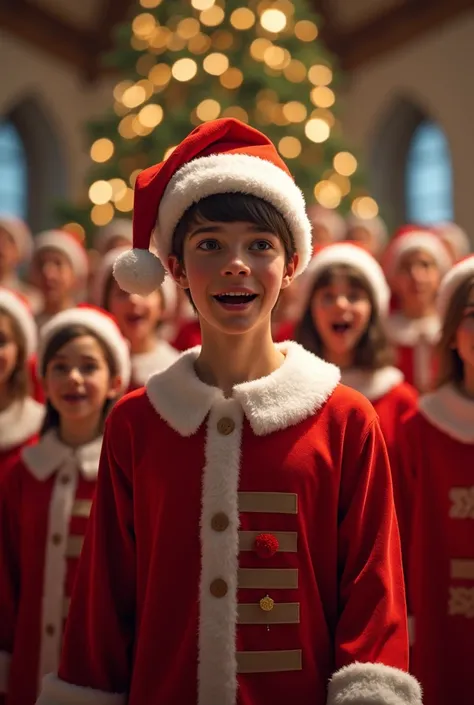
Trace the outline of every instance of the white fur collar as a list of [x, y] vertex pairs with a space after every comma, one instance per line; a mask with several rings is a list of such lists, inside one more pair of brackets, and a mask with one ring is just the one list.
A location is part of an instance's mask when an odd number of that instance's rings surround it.
[[371, 401], [379, 399], [404, 381], [404, 377], [401, 371], [394, 367], [389, 366], [373, 371], [368, 371], [354, 368], [341, 371], [341, 382], [346, 385], [358, 391]]
[[13, 402], [9, 407], [0, 413], [0, 450], [5, 451], [20, 445], [36, 434], [40, 431], [44, 416], [44, 407], [32, 398], [26, 398], [26, 399]]
[[22, 459], [25, 465], [37, 479], [43, 481], [47, 479], [67, 461], [73, 461], [86, 480], [93, 480], [97, 477], [102, 441], [102, 436], [89, 443], [77, 448], [71, 448], [60, 441], [56, 432], [53, 428], [45, 434], [37, 444], [23, 449], [22, 454]]
[[432, 315], [417, 319], [411, 319], [399, 312], [389, 315], [385, 322], [385, 328], [388, 336], [391, 342], [397, 345], [413, 347], [423, 340], [431, 344], [436, 344], [439, 338], [441, 327], [441, 323], [438, 315]]
[[[269, 375], [257, 380], [234, 386], [233, 397], [239, 401], [255, 435], [264, 435], [297, 424], [322, 407], [334, 390], [340, 379], [339, 369], [315, 356], [296, 343], [286, 342], [276, 346], [286, 355], [282, 366]], [[190, 436], [196, 432], [214, 404], [224, 398], [222, 390], [205, 384], [198, 379], [194, 369], [194, 363], [201, 349], [197, 347], [182, 354], [172, 366], [163, 372], [152, 376], [146, 386], [147, 394], [152, 405], [164, 420], [182, 436]]]
[[422, 396], [419, 400], [419, 409], [422, 415], [434, 426], [456, 440], [468, 444], [474, 444], [474, 401], [465, 397], [451, 384], [446, 384], [431, 393]]
[[145, 385], [151, 375], [164, 370], [176, 360], [179, 354], [169, 343], [163, 340], [159, 340], [153, 350], [145, 353], [131, 355], [132, 375], [133, 382], [139, 385]]

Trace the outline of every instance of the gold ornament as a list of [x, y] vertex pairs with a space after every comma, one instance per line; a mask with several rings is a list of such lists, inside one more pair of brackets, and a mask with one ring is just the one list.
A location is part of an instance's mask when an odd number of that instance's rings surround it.
[[265, 597], [260, 600], [259, 604], [262, 611], [266, 612], [270, 612], [273, 610], [274, 606], [274, 601], [270, 596], [266, 595]]

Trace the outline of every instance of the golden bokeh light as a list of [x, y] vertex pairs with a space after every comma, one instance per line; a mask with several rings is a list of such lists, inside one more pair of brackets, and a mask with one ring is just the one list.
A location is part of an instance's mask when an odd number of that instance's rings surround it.
[[317, 108], [313, 110], [310, 117], [313, 119], [320, 119], [327, 123], [330, 128], [334, 127], [336, 119], [333, 113], [329, 110], [322, 108]]
[[132, 23], [132, 30], [136, 37], [142, 40], [146, 39], [153, 33], [155, 29], [157, 24], [154, 16], [150, 13], [141, 13], [135, 17]]
[[156, 86], [166, 86], [171, 79], [172, 73], [170, 66], [164, 63], [160, 63], [155, 65], [150, 71], [148, 75], [149, 80]]
[[301, 142], [298, 138], [291, 136], [285, 136], [279, 141], [278, 145], [278, 149], [281, 155], [285, 158], [291, 159], [296, 158], [301, 154], [302, 148]]
[[222, 23], [225, 17], [224, 11], [220, 6], [214, 5], [208, 9], [201, 12], [200, 17], [200, 22], [204, 25], [210, 27], [217, 26]]
[[166, 46], [168, 50], [178, 52], [176, 51], [181, 51], [185, 48], [187, 44], [187, 40], [177, 34], [171, 33], [168, 37], [166, 41]]
[[107, 203], [102, 205], [96, 205], [92, 208], [90, 216], [92, 222], [97, 226], [102, 226], [106, 225], [113, 219], [115, 211], [111, 203]]
[[242, 83], [244, 79], [244, 76], [241, 70], [236, 68], [229, 68], [220, 78], [220, 82], [224, 88], [231, 90], [237, 89]]
[[113, 108], [115, 113], [120, 117], [121, 117], [125, 116], [128, 112], [128, 108], [125, 107], [122, 103], [115, 101], [114, 100]]
[[215, 3], [215, 0], [191, 0], [191, 4], [193, 8], [197, 10], [204, 11], [209, 9], [212, 8]]
[[324, 108], [328, 108], [335, 104], [335, 95], [333, 91], [329, 88], [325, 86], [319, 86], [311, 90], [310, 96], [311, 100], [316, 107]]
[[145, 8], [148, 9], [152, 9], [157, 7], [161, 4], [163, 0], [140, 0], [140, 5]]
[[331, 69], [324, 65], [320, 64], [318, 65], [314, 65], [309, 69], [308, 73], [308, 77], [311, 83], [312, 83], [316, 86], [326, 86], [330, 84], [333, 79], [333, 73]]
[[230, 17], [230, 21], [233, 27], [238, 30], [244, 31], [249, 29], [255, 24], [256, 18], [254, 13], [250, 9], [245, 7], [241, 7], [233, 11]]
[[115, 201], [115, 208], [122, 212], [129, 212], [133, 210], [134, 192], [132, 188], [127, 187], [125, 191], [120, 198]]
[[134, 85], [132, 81], [128, 80], [119, 82], [114, 88], [113, 93], [115, 101], [121, 101], [124, 94], [127, 89]]
[[125, 194], [128, 188], [126, 182], [122, 179], [118, 178], [114, 178], [109, 181], [112, 188], [112, 201], [116, 201], [122, 198]]
[[288, 66], [291, 61], [291, 56], [287, 50], [277, 46], [272, 45], [265, 50], [264, 57], [264, 62], [271, 68], [275, 70], [283, 69]]
[[373, 198], [366, 196], [355, 198], [351, 206], [351, 210], [356, 216], [360, 218], [369, 220], [374, 218], [378, 215], [379, 211], [378, 206], [376, 202]]
[[247, 123], [249, 122], [249, 118], [248, 114], [244, 109], [239, 106], [231, 106], [223, 110], [222, 117], [229, 118], [234, 118], [242, 122]]
[[284, 69], [284, 76], [288, 81], [296, 83], [300, 83], [304, 81], [306, 77], [307, 73], [306, 67], [302, 62], [298, 60], [292, 59], [288, 65]]
[[148, 40], [142, 39], [134, 35], [133, 34], [130, 41], [130, 45], [135, 51], [140, 52], [146, 50], [148, 47]]
[[315, 185], [314, 194], [317, 201], [325, 208], [333, 209], [337, 208], [340, 204], [342, 197], [339, 187], [333, 182], [327, 180], [323, 180]]
[[212, 45], [215, 49], [219, 50], [224, 52], [232, 48], [234, 41], [234, 36], [232, 33], [225, 30], [216, 30], [212, 35], [211, 39]]
[[112, 196], [112, 188], [109, 182], [102, 180], [98, 180], [91, 185], [88, 193], [90, 201], [96, 205], [101, 205], [105, 204], [111, 200]]
[[64, 231], [69, 233], [73, 235], [81, 241], [85, 241], [85, 234], [86, 236], [85, 230], [82, 225], [76, 222], [70, 222], [63, 225], [61, 229]]
[[178, 24], [176, 31], [179, 37], [183, 39], [188, 40], [196, 36], [200, 31], [200, 25], [199, 21], [195, 18], [190, 17], [181, 20]]
[[257, 38], [251, 43], [250, 48], [250, 53], [253, 59], [257, 61], [263, 61], [264, 59], [265, 53], [269, 48], [273, 46], [271, 41], [265, 38]]
[[321, 143], [325, 141], [329, 138], [330, 132], [330, 128], [328, 124], [321, 119], [315, 118], [317, 119], [311, 119], [306, 123], [305, 128], [305, 133], [308, 139], [316, 143]]
[[211, 46], [211, 40], [209, 36], [200, 32], [199, 34], [189, 40], [188, 44], [188, 48], [191, 53], [198, 55], [203, 54], [207, 52]]
[[336, 154], [333, 160], [334, 169], [341, 175], [347, 177], [353, 175], [357, 168], [357, 160], [351, 153], [347, 152], [340, 152]]
[[136, 117], [136, 114], [132, 113], [123, 118], [120, 122], [118, 127], [118, 131], [121, 136], [125, 139], [133, 139], [136, 135], [134, 128], [134, 121]]
[[283, 113], [286, 119], [290, 122], [296, 123], [304, 121], [307, 117], [307, 110], [306, 106], [302, 103], [297, 101], [290, 101], [283, 106]]
[[133, 108], [138, 106], [142, 103], [147, 99], [147, 95], [146, 91], [144, 87], [140, 85], [134, 85], [129, 88], [127, 88], [122, 97], [122, 103], [128, 108]]
[[284, 12], [278, 9], [271, 8], [263, 11], [260, 18], [260, 25], [267, 31], [275, 34], [284, 30], [287, 24], [287, 18]]
[[154, 128], [162, 122], [164, 113], [163, 109], [160, 105], [156, 104], [148, 104], [142, 108], [138, 114], [137, 118], [140, 123], [146, 128]]
[[175, 146], [171, 146], [166, 149], [163, 156], [163, 160], [167, 160], [175, 150], [177, 146], [178, 145], [173, 145]]
[[221, 106], [219, 102], [213, 99], [204, 99], [196, 108], [196, 113], [198, 118], [203, 122], [211, 120], [218, 118], [221, 112]]
[[183, 58], [176, 61], [173, 65], [172, 70], [172, 74], [175, 79], [181, 82], [185, 82], [191, 80], [196, 75], [198, 68], [197, 63], [193, 59], [189, 58]]
[[229, 66], [229, 60], [226, 55], [221, 53], [216, 52], [210, 54], [206, 56], [203, 62], [203, 67], [206, 72], [211, 75], [216, 76], [220, 76], [228, 70]]
[[133, 189], [135, 186], [135, 185], [138, 175], [141, 173], [142, 169], [136, 169], [130, 174], [129, 181], [130, 185]]
[[307, 20], [303, 20], [296, 23], [294, 28], [294, 32], [297, 38], [301, 41], [308, 42], [312, 42], [317, 38], [318, 34], [318, 29], [316, 25], [312, 22]]
[[329, 180], [337, 185], [340, 191], [342, 196], [347, 196], [351, 189], [351, 183], [349, 178], [338, 173], [333, 173], [329, 178]]
[[114, 144], [110, 139], [106, 138], [100, 138], [93, 143], [90, 150], [90, 154], [93, 161], [100, 163], [106, 162], [113, 156], [114, 150]]
[[173, 35], [170, 29], [167, 27], [158, 26], [148, 40], [149, 50], [156, 54], [157, 53], [161, 53], [168, 47], [168, 43], [170, 39]]

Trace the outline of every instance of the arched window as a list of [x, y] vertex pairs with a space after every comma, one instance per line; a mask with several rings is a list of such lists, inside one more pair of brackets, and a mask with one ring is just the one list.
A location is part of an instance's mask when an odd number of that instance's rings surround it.
[[14, 124], [9, 121], [0, 121], [0, 212], [15, 215], [25, 219], [27, 215], [28, 201], [28, 177], [26, 157], [23, 142]]
[[452, 168], [449, 147], [444, 133], [436, 123], [425, 119], [414, 130], [408, 150], [406, 165], [405, 183], [406, 221], [425, 225], [429, 225], [437, 222], [453, 220], [452, 175]]

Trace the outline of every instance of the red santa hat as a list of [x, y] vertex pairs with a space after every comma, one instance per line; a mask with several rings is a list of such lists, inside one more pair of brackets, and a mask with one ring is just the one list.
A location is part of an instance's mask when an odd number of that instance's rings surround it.
[[39, 233], [34, 239], [34, 257], [40, 252], [44, 250], [57, 250], [67, 257], [71, 264], [74, 272], [77, 277], [81, 279], [86, 279], [88, 272], [88, 260], [86, 252], [81, 243], [70, 233], [60, 230], [50, 230]]
[[0, 310], [4, 311], [14, 319], [23, 337], [25, 345], [26, 355], [28, 358], [35, 353], [37, 345], [37, 329], [35, 321], [27, 301], [19, 295], [5, 288], [0, 288]]
[[123, 392], [129, 387], [131, 372], [131, 368], [129, 348], [114, 319], [109, 313], [95, 306], [82, 304], [77, 307], [65, 310], [55, 315], [41, 328], [37, 359], [38, 373], [41, 377], [45, 351], [52, 338], [62, 329], [72, 326], [83, 326], [99, 339], [109, 351], [115, 363], [117, 372], [121, 379], [121, 388]]
[[449, 222], [442, 222], [433, 226], [433, 230], [440, 238], [451, 246], [455, 254], [457, 261], [467, 256], [471, 249], [471, 244], [467, 233], [459, 226], [455, 223]]
[[[115, 278], [123, 290], [146, 295], [162, 283], [168, 258], [171, 253], [173, 233], [182, 216], [194, 204], [211, 195], [229, 193], [251, 194], [272, 204], [283, 216], [290, 230], [299, 259], [296, 274], [303, 272], [311, 257], [311, 226], [306, 213], [304, 197], [271, 141], [257, 130], [235, 119], [228, 118], [204, 123], [191, 132], [165, 161], [142, 171], [136, 179], [133, 226], [133, 249], [119, 257], [114, 268]], [[159, 258], [149, 252], [152, 232]]]
[[18, 250], [21, 262], [29, 259], [31, 255], [33, 247], [33, 239], [30, 229], [24, 221], [14, 216], [2, 214], [0, 217], [0, 228], [6, 231], [10, 236], [14, 242]]
[[308, 282], [315, 282], [323, 272], [330, 267], [337, 265], [345, 265], [353, 268], [362, 273], [370, 288], [377, 311], [382, 316], [387, 314], [390, 297], [390, 291], [382, 269], [374, 257], [359, 245], [348, 242], [330, 244], [320, 250], [313, 258], [305, 275]]
[[346, 230], [346, 225], [343, 216], [335, 210], [326, 208], [318, 204], [312, 204], [307, 208], [308, 215], [312, 225], [320, 225], [326, 228], [331, 235], [334, 241], [340, 241], [344, 239]]
[[387, 228], [383, 220], [378, 216], [370, 218], [363, 218], [354, 214], [349, 214], [346, 219], [346, 229], [348, 236], [351, 230], [357, 228], [364, 228], [371, 233], [379, 245], [380, 250], [384, 248], [388, 241], [388, 233]]
[[133, 225], [131, 220], [124, 218], [118, 218], [113, 220], [107, 225], [97, 230], [94, 240], [94, 246], [96, 250], [102, 253], [106, 250], [110, 242], [117, 238], [122, 238], [130, 243], [131, 247], [133, 240]]
[[407, 225], [397, 231], [391, 241], [386, 250], [383, 261], [383, 265], [386, 276], [389, 281], [395, 273], [403, 256], [408, 253], [417, 250], [421, 250], [430, 254], [434, 259], [442, 274], [444, 274], [452, 266], [452, 261], [446, 247], [437, 234], [430, 230], [421, 226]]
[[462, 260], [452, 267], [448, 273], [442, 279], [438, 293], [437, 302], [437, 307], [440, 318], [444, 321], [453, 296], [460, 286], [468, 279], [474, 276], [474, 254]]

